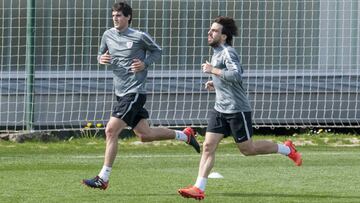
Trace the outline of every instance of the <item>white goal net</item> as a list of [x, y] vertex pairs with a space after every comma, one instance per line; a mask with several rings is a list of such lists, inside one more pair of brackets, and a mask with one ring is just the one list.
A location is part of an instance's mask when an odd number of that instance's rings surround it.
[[[211, 57], [211, 50], [207, 44], [207, 32], [212, 20], [219, 15], [233, 16], [239, 28], [239, 36], [235, 37], [233, 45], [239, 53], [244, 70], [244, 82], [247, 89], [253, 110], [253, 123], [255, 127], [359, 127], [360, 115], [360, 13], [360, 3], [356, 0], [306, 0], [302, 1], [280, 0], [226, 0], [222, 1], [198, 0], [134, 0], [128, 1], [133, 8], [133, 16], [132, 27], [149, 33], [163, 49], [163, 57], [150, 68], [147, 85], [148, 95], [146, 107], [149, 111], [151, 124], [176, 127], [187, 126], [205, 127], [207, 123], [207, 112], [213, 108], [215, 93], [206, 91], [202, 85], [210, 78], [200, 72], [200, 65]], [[112, 27], [111, 7], [115, 0], [0, 0], [0, 131], [39, 130], [61, 130], [82, 129], [88, 122], [105, 125], [110, 116], [115, 99], [113, 94], [112, 73], [109, 67], [97, 64], [96, 58], [101, 36], [105, 30]]]

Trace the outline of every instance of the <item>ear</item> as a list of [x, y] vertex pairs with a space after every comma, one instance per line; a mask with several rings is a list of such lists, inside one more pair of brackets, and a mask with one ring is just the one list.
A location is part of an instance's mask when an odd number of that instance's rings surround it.
[[227, 36], [228, 35], [222, 34], [221, 33], [221, 38], [222, 42], [226, 42]]
[[[127, 18], [127, 22], [128, 22], [133, 18], [131, 17], [133, 16], [129, 15], [125, 18]], [[127, 24], [130, 25], [131, 21], [130, 23]]]

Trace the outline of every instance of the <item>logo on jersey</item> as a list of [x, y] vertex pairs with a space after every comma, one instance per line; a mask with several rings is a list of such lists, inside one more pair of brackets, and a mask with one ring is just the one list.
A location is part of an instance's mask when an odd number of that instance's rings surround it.
[[128, 48], [132, 48], [133, 44], [133, 42], [131, 41], [126, 43], [127, 47]]

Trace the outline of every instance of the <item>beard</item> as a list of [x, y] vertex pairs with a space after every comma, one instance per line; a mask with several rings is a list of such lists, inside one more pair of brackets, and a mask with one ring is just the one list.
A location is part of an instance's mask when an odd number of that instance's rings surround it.
[[218, 47], [220, 43], [218, 40], [213, 40], [209, 42], [208, 41], [208, 45], [212, 47]]

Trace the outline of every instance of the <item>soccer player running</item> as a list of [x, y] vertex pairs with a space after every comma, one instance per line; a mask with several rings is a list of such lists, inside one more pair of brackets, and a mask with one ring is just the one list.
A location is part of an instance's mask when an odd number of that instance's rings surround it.
[[252, 128], [251, 109], [242, 80], [243, 69], [240, 64], [240, 59], [235, 49], [231, 46], [233, 37], [237, 35], [237, 27], [234, 20], [230, 17], [219, 16], [214, 20], [208, 32], [208, 43], [213, 49], [213, 54], [211, 63], [207, 62], [201, 65], [203, 73], [211, 74], [213, 80], [205, 82], [205, 88], [209, 90], [215, 90], [216, 96], [214, 109], [209, 115], [209, 120], [203, 145], [203, 150], [199, 166], [198, 176], [195, 185], [184, 188], [178, 190], [178, 193], [184, 197], [197, 199], [199, 200], [204, 199], [205, 195], [204, 191], [207, 183], [208, 176], [214, 165], [215, 157], [215, 152], [221, 140], [225, 137], [232, 135], [241, 153], [246, 156], [262, 154], [280, 153], [287, 156], [296, 163], [295, 165], [300, 166], [302, 162], [301, 154], [296, 151], [295, 147], [291, 141], [287, 141], [283, 144], [277, 144], [270, 141], [260, 140], [262, 141], [253, 141], [251, 138], [253, 133]]
[[162, 50], [147, 33], [136, 30], [129, 27], [132, 19], [132, 9], [130, 5], [125, 2], [118, 2], [112, 5], [112, 18], [114, 27], [105, 31], [102, 37], [98, 55], [98, 62], [101, 64], [109, 64], [113, 70], [115, 94], [118, 102], [114, 105], [112, 115], [106, 126], [105, 132], [106, 136], [106, 147], [103, 167], [97, 177], [89, 179], [84, 179], [82, 183], [90, 187], [105, 190], [108, 186], [110, 173], [118, 150], [118, 137], [120, 132], [129, 125], [142, 142], [149, 142], [157, 140], [175, 139], [183, 141], [195, 148], [195, 150], [200, 154], [200, 147], [195, 137], [195, 132], [191, 127], [186, 128], [182, 131], [177, 131], [164, 128], [150, 128], [147, 119], [149, 116], [147, 110], [143, 107], [146, 101], [146, 93], [145, 84], [147, 76], [148, 68], [154, 61], [160, 58]]

